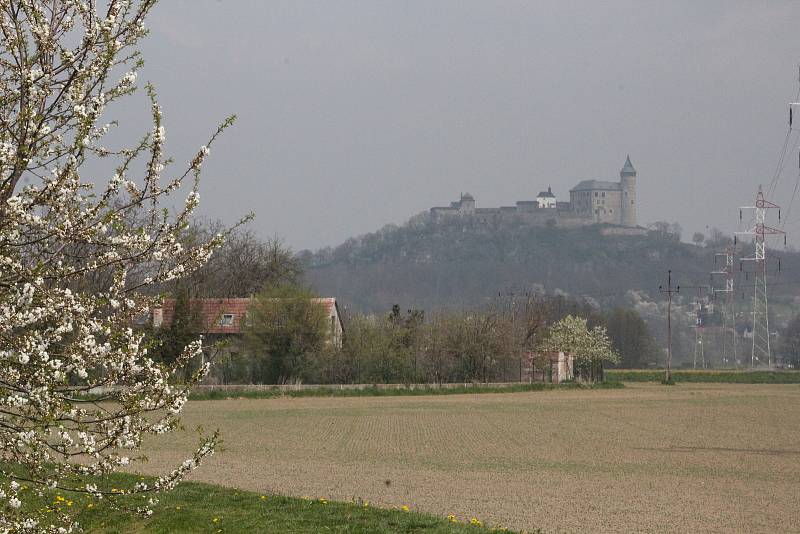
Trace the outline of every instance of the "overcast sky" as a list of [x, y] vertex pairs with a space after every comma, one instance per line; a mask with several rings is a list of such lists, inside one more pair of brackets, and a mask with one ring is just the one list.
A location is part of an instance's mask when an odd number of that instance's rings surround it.
[[[797, 93], [800, 56], [800, 2], [671, 1], [409, 1], [327, 1], [162, 0], [148, 20], [152, 33], [143, 46], [146, 64], [140, 78], [154, 82], [159, 89], [172, 154], [186, 159], [227, 114], [238, 113], [239, 120], [217, 145], [205, 167], [201, 199], [202, 213], [231, 222], [248, 211], [256, 213], [255, 228], [262, 236], [281, 235], [295, 250], [331, 245], [456, 199], [462, 190], [474, 194], [480, 207], [500, 206], [532, 198], [549, 184], [559, 200], [568, 200], [568, 190], [582, 179], [616, 180], [627, 153], [638, 171], [639, 223], [661, 220], [680, 222], [686, 235], [711, 225], [736, 230], [739, 205], [752, 203], [758, 184], [771, 182], [787, 131], [788, 103]], [[797, 137], [793, 140], [774, 200], [788, 208], [798, 174]], [[787, 228], [800, 244], [800, 205], [794, 205]]]

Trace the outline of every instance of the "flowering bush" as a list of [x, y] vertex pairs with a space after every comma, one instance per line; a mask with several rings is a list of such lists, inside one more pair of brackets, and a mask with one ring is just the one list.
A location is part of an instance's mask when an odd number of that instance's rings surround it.
[[[81, 0], [0, 0], [0, 295], [0, 532], [66, 532], [74, 529], [68, 514], [46, 514], [25, 505], [20, 483], [35, 493], [47, 488], [86, 493], [124, 507], [128, 496], [168, 490], [213, 451], [218, 436], [205, 436], [191, 458], [153, 483], [112, 490], [102, 489], [99, 478], [138, 459], [136, 452], [146, 435], [173, 431], [191, 385], [207, 373], [207, 366], [198, 370], [186, 384], [176, 384], [177, 372], [202, 349], [200, 339], [189, 344], [171, 365], [159, 364], [148, 356], [148, 340], [133, 326], [157, 300], [147, 289], [187, 275], [202, 266], [225, 237], [221, 234], [195, 246], [184, 246], [177, 240], [199, 202], [197, 187], [201, 167], [216, 136], [234, 120], [228, 119], [184, 169], [163, 179], [169, 161], [164, 155], [165, 134], [155, 92], [149, 85], [153, 130], [130, 148], [107, 148], [101, 143], [116, 123], [103, 119], [110, 103], [136, 90], [137, 73], [142, 63], [135, 45], [146, 33], [143, 23], [155, 0], [109, 0], [98, 3]], [[193, 181], [181, 209], [173, 214], [161, 207], [163, 199]], [[95, 175], [107, 166], [109, 178], [102, 187], [83, 177], [87, 161]], [[132, 508], [148, 514], [147, 502], [138, 498]]]
[[569, 315], [550, 327], [546, 335], [539, 345], [538, 349], [542, 355], [553, 352], [560, 352], [571, 353], [574, 359], [576, 370], [593, 380], [596, 375], [596, 368], [604, 361], [615, 363], [619, 361], [619, 355], [614, 349], [604, 327], [599, 326], [589, 329], [585, 318]]

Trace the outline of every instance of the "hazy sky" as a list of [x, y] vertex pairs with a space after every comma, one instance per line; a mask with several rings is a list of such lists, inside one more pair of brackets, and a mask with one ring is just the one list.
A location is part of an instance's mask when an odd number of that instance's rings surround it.
[[[800, 56], [800, 2], [668, 1], [410, 1], [310, 2], [162, 0], [148, 21], [152, 32], [143, 49], [147, 63], [140, 79], [152, 80], [159, 88], [172, 153], [185, 160], [227, 114], [236, 113], [240, 119], [212, 151], [201, 190], [202, 213], [231, 222], [239, 215], [253, 210], [259, 234], [281, 236], [295, 249], [332, 245], [457, 198], [460, 191], [470, 191], [484, 207], [514, 204], [551, 185], [559, 200], [568, 200], [568, 189], [582, 179], [616, 179], [627, 153], [638, 170], [639, 222], [679, 221], [686, 234], [710, 226], [736, 230], [739, 205], [752, 203], [758, 184], [771, 182], [787, 131], [788, 103], [797, 94]], [[775, 199], [787, 208], [798, 176], [797, 136], [793, 139]], [[800, 244], [800, 205], [794, 205], [787, 228]]]

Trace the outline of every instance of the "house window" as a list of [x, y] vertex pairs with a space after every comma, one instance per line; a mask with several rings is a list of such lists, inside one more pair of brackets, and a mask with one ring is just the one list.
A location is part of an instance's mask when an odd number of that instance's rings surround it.
[[602, 192], [602, 197], [605, 197], [605, 192]]
[[233, 326], [234, 319], [234, 315], [232, 314], [223, 314], [220, 321], [220, 326]]
[[598, 192], [595, 192], [594, 195], [596, 197], [598, 197]]

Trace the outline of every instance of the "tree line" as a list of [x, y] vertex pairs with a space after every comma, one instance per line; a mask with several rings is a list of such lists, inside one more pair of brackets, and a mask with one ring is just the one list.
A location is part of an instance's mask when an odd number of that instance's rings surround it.
[[[237, 229], [205, 268], [169, 289], [176, 298], [174, 319], [167, 327], [153, 331], [154, 353], [168, 362], [202, 328], [194, 299], [201, 297], [229, 297], [252, 296], [246, 324], [241, 335], [216, 340], [225, 346], [219, 350], [208, 381], [227, 384], [314, 383], [422, 383], [522, 381], [547, 367], [542, 347], [557, 323], [569, 316], [583, 318], [588, 333], [601, 329], [609, 341], [609, 352], [619, 356], [605, 359], [608, 366], [643, 367], [657, 362], [660, 352], [643, 319], [633, 309], [619, 308], [603, 311], [589, 300], [539, 293], [499, 294], [483, 305], [460, 309], [441, 308], [437, 310], [401, 309], [397, 303], [383, 313], [343, 313], [344, 335], [340, 345], [331, 341], [329, 317], [313, 290], [303, 284], [303, 265], [280, 241], [261, 242], [250, 232]], [[195, 225], [192, 231], [204, 238], [213, 232], [213, 222]]]

